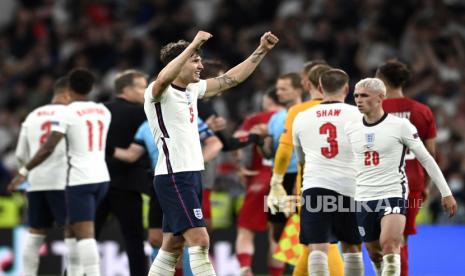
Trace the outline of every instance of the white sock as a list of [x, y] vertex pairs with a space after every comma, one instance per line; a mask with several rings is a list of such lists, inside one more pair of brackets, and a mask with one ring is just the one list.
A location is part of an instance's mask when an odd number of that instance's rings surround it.
[[357, 253], [345, 253], [343, 254], [344, 264], [344, 275], [347, 276], [363, 276], [364, 274], [363, 256], [361, 252]]
[[43, 235], [28, 233], [26, 239], [23, 250], [23, 261], [24, 265], [23, 270], [24, 276], [33, 276], [37, 275], [39, 264], [39, 250], [46, 236]]
[[376, 276], [381, 276], [382, 274], [383, 267], [383, 263], [382, 261], [380, 262], [375, 262], [371, 261], [371, 263], [376, 274]]
[[68, 249], [68, 253], [66, 257], [66, 261], [67, 265], [66, 267], [67, 275], [70, 276], [81, 276], [84, 274], [83, 269], [79, 261], [79, 253], [77, 245], [77, 240], [74, 238], [67, 238], [66, 240], [65, 238], [65, 243]]
[[194, 275], [211, 276], [215, 276], [216, 274], [211, 263], [210, 262], [208, 254], [208, 247], [200, 246], [193, 246], [188, 248], [189, 253], [190, 263], [191, 269]]
[[99, 258], [100, 260], [97, 243], [95, 239], [82, 239], [77, 242], [77, 247], [79, 255], [79, 261], [83, 268], [83, 272], [84, 272], [86, 276], [100, 276], [100, 263]]
[[181, 254], [177, 254], [165, 251], [162, 249], [160, 249], [157, 255], [150, 268], [148, 276], [170, 276], [174, 275], [175, 269], [176, 264], [180, 255]]
[[326, 253], [322, 251], [318, 250], [312, 250], [308, 258], [308, 270], [309, 276], [329, 276], [328, 259], [328, 257]]
[[388, 254], [383, 256], [383, 265], [382, 276], [399, 276], [400, 274], [401, 265], [400, 258], [400, 254]]

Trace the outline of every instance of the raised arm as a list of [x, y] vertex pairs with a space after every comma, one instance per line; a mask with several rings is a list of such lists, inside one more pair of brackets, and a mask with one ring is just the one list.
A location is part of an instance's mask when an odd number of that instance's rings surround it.
[[245, 60], [228, 71], [224, 74], [215, 78], [207, 79], [207, 85], [206, 92], [204, 97], [209, 97], [214, 96], [220, 92], [226, 90], [235, 86], [242, 82], [250, 76], [267, 53], [278, 43], [279, 39], [274, 35], [270, 32], [266, 32], [260, 39], [260, 44], [254, 52]]
[[183, 66], [189, 59], [202, 45], [205, 42], [212, 36], [209, 32], [199, 31], [196, 35], [194, 39], [185, 50], [175, 58], [164, 67], [159, 73], [156, 79], [152, 88], [152, 97], [158, 97], [165, 90], [168, 85], [174, 81], [179, 74]]

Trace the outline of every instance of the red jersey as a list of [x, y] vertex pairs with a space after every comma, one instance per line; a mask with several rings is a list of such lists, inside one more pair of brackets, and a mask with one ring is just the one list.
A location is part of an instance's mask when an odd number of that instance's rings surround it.
[[[257, 113], [247, 117], [243, 123], [240, 128], [240, 130], [246, 131], [250, 131], [251, 128], [258, 124], [267, 124], [274, 112], [261, 112]], [[252, 160], [252, 164], [250, 168], [248, 169], [253, 170], [260, 170], [265, 166], [264, 163], [264, 159], [263, 159], [261, 154], [260, 154], [256, 145], [253, 146]], [[272, 165], [270, 161], [270, 166], [269, 164], [270, 170]]]
[[[384, 99], [383, 103], [383, 109], [387, 112], [402, 118], [406, 118], [418, 129], [418, 134], [422, 141], [436, 137], [436, 128], [435, 119], [431, 110], [429, 107], [416, 101], [406, 97], [401, 98]], [[416, 160], [414, 154], [408, 151], [405, 157], [406, 163], [405, 167], [410, 191], [415, 192], [422, 192], [425, 187], [425, 173], [420, 163]]]

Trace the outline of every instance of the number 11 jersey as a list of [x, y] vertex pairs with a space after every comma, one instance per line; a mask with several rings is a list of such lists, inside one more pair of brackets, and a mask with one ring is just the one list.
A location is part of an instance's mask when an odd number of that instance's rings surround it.
[[362, 116], [358, 109], [354, 106], [339, 102], [321, 102], [321, 103], [298, 114], [293, 125], [293, 141], [294, 145], [302, 148], [305, 157], [305, 161], [303, 179], [303, 191], [310, 188], [323, 188], [332, 190], [346, 196], [354, 197], [355, 192], [355, 176], [356, 172], [354, 164], [354, 157], [348, 140], [344, 133], [344, 127], [348, 122], [353, 121], [361, 120]]
[[111, 114], [105, 106], [91, 101], [77, 101], [70, 104], [52, 120], [52, 131], [56, 131], [65, 134], [67, 147], [68, 165], [68, 185], [73, 186], [87, 184], [94, 184], [109, 181], [110, 179], [105, 159], [106, 138], [111, 118]]

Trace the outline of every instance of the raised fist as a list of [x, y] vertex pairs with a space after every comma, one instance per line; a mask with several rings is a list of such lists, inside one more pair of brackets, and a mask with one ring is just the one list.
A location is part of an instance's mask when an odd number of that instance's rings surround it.
[[277, 44], [279, 40], [275, 35], [270, 32], [267, 32], [263, 34], [260, 40], [260, 45], [264, 48], [268, 50], [270, 50]]
[[204, 31], [198, 31], [198, 32], [195, 37], [192, 43], [198, 47], [199, 47], [209, 39], [213, 36], [209, 33]]

